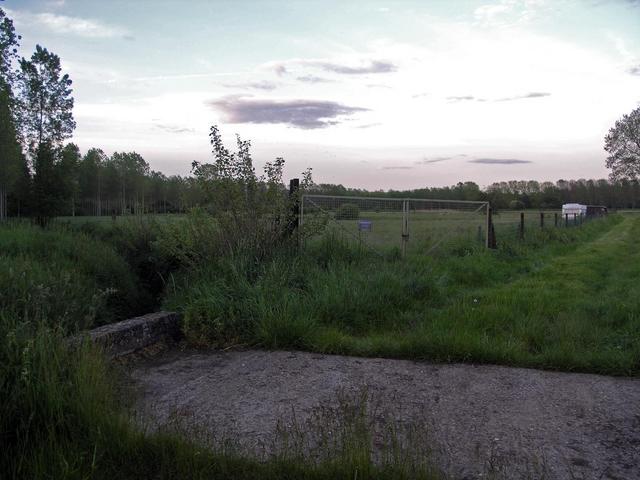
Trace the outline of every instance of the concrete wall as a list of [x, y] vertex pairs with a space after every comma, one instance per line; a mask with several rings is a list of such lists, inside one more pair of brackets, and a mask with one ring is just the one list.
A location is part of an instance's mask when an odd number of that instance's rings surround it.
[[113, 358], [123, 356], [161, 342], [175, 342], [181, 338], [180, 321], [180, 315], [174, 312], [157, 312], [93, 329], [87, 333], [93, 342], [103, 347]]

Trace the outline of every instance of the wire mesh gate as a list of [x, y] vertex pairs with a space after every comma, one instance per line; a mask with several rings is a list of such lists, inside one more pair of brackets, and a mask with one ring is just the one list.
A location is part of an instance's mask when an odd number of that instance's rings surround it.
[[305, 194], [301, 197], [299, 220], [299, 226], [308, 242], [328, 234], [339, 235], [346, 239], [368, 247], [381, 254], [390, 249], [400, 249], [402, 254], [413, 253], [429, 254], [440, 247], [454, 243], [481, 243], [488, 246], [489, 238], [489, 202], [417, 199], [318, 195]]

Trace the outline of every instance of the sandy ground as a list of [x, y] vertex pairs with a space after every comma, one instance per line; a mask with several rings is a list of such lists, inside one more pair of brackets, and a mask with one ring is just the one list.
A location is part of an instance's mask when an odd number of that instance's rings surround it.
[[139, 395], [136, 409], [149, 424], [161, 425], [183, 415], [204, 430], [232, 432], [247, 451], [263, 451], [275, 433], [277, 421], [303, 423], [322, 407], [334, 407], [340, 398], [364, 390], [380, 404], [387, 420], [424, 428], [433, 447], [433, 460], [440, 469], [454, 478], [485, 478], [490, 471], [499, 471], [504, 478], [640, 479], [640, 379], [626, 379], [594, 375], [561, 373], [485, 365], [443, 365], [397, 360], [360, 358], [280, 351], [197, 352], [189, 351], [171, 351], [156, 358], [139, 361], [129, 366], [130, 376]]

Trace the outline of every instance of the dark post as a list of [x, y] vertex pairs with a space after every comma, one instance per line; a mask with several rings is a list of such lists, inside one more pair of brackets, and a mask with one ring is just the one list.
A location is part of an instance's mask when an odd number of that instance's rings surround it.
[[568, 227], [568, 215], [570, 214], [566, 213], [565, 216], [565, 227]]
[[540, 212], [540, 228], [543, 229], [544, 227], [544, 212]]
[[292, 235], [296, 230], [298, 226], [300, 211], [300, 199], [298, 195], [299, 191], [299, 179], [295, 178], [290, 180], [289, 191], [289, 198], [291, 206], [290, 218], [287, 227], [287, 231], [289, 235]]
[[492, 219], [492, 208], [489, 207], [488, 212], [488, 248], [492, 249], [496, 249], [497, 244], [495, 235], [495, 231]]
[[577, 223], [577, 215], [575, 212], [573, 215], [573, 225], [575, 226]]
[[554, 226], [557, 227], [558, 227], [558, 214], [556, 211], [554, 214]]
[[521, 212], [520, 215], [519, 234], [519, 238], [520, 240], [524, 240], [525, 219], [525, 215], [524, 212]]

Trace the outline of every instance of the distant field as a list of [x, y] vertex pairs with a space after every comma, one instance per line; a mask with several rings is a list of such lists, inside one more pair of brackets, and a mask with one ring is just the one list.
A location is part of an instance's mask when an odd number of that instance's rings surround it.
[[[487, 218], [484, 208], [477, 212], [446, 209], [440, 210], [409, 211], [409, 235], [407, 243], [407, 253], [427, 253], [441, 247], [462, 242], [469, 242], [480, 245], [485, 243], [487, 227]], [[402, 248], [403, 216], [401, 212], [379, 212], [361, 211], [357, 219], [339, 220], [332, 219], [327, 224], [330, 232], [343, 235], [346, 239], [356, 241], [381, 251], [391, 248]], [[502, 211], [493, 215], [493, 221], [498, 241], [515, 238], [518, 231], [521, 211]], [[540, 231], [540, 210], [530, 210], [525, 212], [525, 234]], [[554, 214], [558, 214], [558, 227], [564, 227], [564, 222], [559, 211], [548, 210], [544, 212], [544, 228], [555, 228]], [[359, 231], [359, 224], [362, 220], [371, 222], [371, 231]], [[313, 219], [312, 215], [307, 215], [306, 219]], [[572, 218], [569, 226], [573, 226]]]
[[87, 223], [98, 223], [102, 224], [119, 223], [138, 221], [141, 219], [152, 219], [158, 221], [172, 221], [177, 219], [184, 218], [185, 214], [153, 214], [138, 215], [133, 215], [115, 216], [115, 218], [109, 215], [97, 216], [60, 216], [55, 218], [55, 222], [60, 223], [78, 224]]

